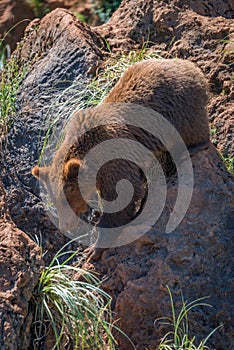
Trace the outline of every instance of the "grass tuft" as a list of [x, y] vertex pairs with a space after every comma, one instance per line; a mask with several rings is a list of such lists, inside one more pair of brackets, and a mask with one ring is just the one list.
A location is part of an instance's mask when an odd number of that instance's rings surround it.
[[8, 133], [9, 129], [12, 125], [14, 117], [16, 110], [16, 98], [17, 92], [26, 74], [26, 68], [22, 68], [19, 63], [17, 57], [13, 55], [10, 60], [5, 63], [4, 67], [0, 73], [0, 137], [4, 136]]
[[226, 157], [221, 154], [222, 159], [228, 171], [234, 174], [234, 156], [232, 157]]
[[[41, 275], [38, 287], [36, 301], [35, 330], [35, 339], [33, 343], [33, 350], [39, 350], [45, 342], [50, 342], [50, 346], [51, 350], [63, 350], [116, 349], [116, 342], [112, 334], [113, 328], [123, 334], [113, 323], [110, 306], [111, 302], [111, 297], [100, 288], [101, 281], [92, 273], [69, 264], [78, 252], [62, 251], [68, 245], [65, 245], [55, 256], [49, 266], [45, 268]], [[75, 274], [81, 276], [83, 280], [72, 280]], [[60, 263], [61, 258], [64, 262]]]
[[3, 69], [7, 60], [8, 59], [10, 58], [11, 50], [9, 45], [8, 44], [4, 45], [2, 40], [1, 42], [0, 40], [0, 72]]
[[221, 325], [215, 328], [204, 340], [200, 341], [197, 346], [196, 336], [190, 337], [189, 332], [189, 326], [188, 313], [193, 309], [201, 306], [205, 306], [212, 307], [203, 301], [209, 297], [203, 297], [195, 300], [189, 303], [183, 299], [183, 295], [181, 296], [182, 304], [182, 308], [176, 316], [174, 301], [169, 287], [167, 287], [169, 293], [172, 313], [172, 317], [161, 317], [154, 322], [160, 325], [168, 326], [172, 328], [162, 339], [156, 350], [206, 350], [210, 349], [206, 345], [208, 340], [216, 330], [223, 326]]
[[[27, 68], [22, 66], [20, 63], [19, 54], [16, 49], [14, 54], [11, 57], [11, 48], [7, 43], [5, 46], [5, 39], [16, 27], [24, 22], [31, 22], [27, 19], [18, 22], [8, 30], [4, 36], [0, 41], [0, 139], [6, 135], [11, 127], [16, 110], [16, 95], [20, 85], [22, 82], [26, 74]], [[18, 44], [17, 48], [20, 49], [20, 44]]]

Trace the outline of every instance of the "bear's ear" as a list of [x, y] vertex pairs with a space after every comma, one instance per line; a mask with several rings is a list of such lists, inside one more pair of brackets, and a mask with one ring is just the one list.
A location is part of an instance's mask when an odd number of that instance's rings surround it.
[[66, 163], [64, 167], [63, 174], [65, 178], [76, 178], [78, 175], [79, 169], [81, 165], [82, 162], [78, 159], [76, 158], [72, 158]]
[[38, 179], [46, 183], [48, 179], [49, 173], [49, 167], [40, 167], [37, 166], [33, 167], [32, 171], [32, 175]]

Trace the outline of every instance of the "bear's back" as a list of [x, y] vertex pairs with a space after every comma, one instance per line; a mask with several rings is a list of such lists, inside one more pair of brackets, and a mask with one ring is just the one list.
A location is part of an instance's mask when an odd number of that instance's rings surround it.
[[202, 71], [192, 63], [186, 60], [176, 59], [162, 59], [158, 60], [150, 59], [135, 64], [129, 67], [109, 94], [104, 101], [104, 103], [127, 102], [138, 104], [151, 108], [161, 114], [178, 130], [187, 146], [191, 146], [209, 141], [209, 130], [206, 107], [208, 98], [206, 81]]

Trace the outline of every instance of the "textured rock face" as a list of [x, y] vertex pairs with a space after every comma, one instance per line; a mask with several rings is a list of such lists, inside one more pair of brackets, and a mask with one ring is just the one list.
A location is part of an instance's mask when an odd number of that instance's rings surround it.
[[[85, 25], [66, 10], [57, 9], [50, 13], [41, 20], [35, 20], [27, 29], [27, 34], [18, 53], [22, 64], [26, 66], [31, 61], [27, 75], [20, 89], [18, 96], [18, 106], [17, 117], [14, 123], [14, 128], [9, 132], [7, 144], [0, 160], [2, 181], [7, 192], [9, 208], [13, 219], [17, 226], [25, 232], [33, 235], [41, 232], [43, 236], [43, 246], [50, 252], [62, 246], [67, 240], [53, 225], [45, 213], [38, 197], [39, 189], [38, 182], [31, 176], [31, 167], [37, 163], [48, 127], [45, 122], [47, 118], [52, 118], [49, 113], [50, 106], [54, 104], [60, 94], [73, 83], [79, 84], [81, 90], [89, 80], [90, 72], [94, 71], [102, 57], [100, 48], [102, 44], [100, 37], [95, 34]], [[65, 103], [68, 96], [64, 94], [62, 99]]]
[[[24, 30], [29, 23], [34, 17], [34, 13], [26, 1], [22, 0], [1, 0], [0, 5], [0, 39], [2, 39], [7, 32], [10, 31], [7, 35], [5, 39], [4, 44], [9, 44], [12, 52], [15, 48], [17, 43], [22, 37]], [[15, 26], [15, 28], [12, 27]]]
[[40, 269], [42, 265], [41, 254], [39, 247], [23, 232], [16, 227], [11, 220], [5, 202], [5, 195], [1, 183], [0, 185], [0, 274], [0, 318], [1, 322], [0, 335], [0, 346], [1, 350], [17, 350], [28, 349], [30, 341], [30, 329], [33, 319], [33, 313], [30, 307], [30, 301], [34, 289], [37, 283], [39, 277]]
[[[233, 348], [232, 328], [233, 312], [232, 303], [233, 297], [232, 290], [233, 286], [231, 280], [233, 265], [231, 258], [233, 248], [234, 210], [233, 197], [234, 179], [232, 175], [226, 171], [213, 145], [209, 149], [201, 152], [193, 157], [194, 177], [194, 187], [192, 200], [188, 211], [180, 225], [171, 233], [165, 234], [165, 225], [177, 195], [176, 179], [172, 179], [171, 183], [168, 187], [167, 205], [160, 219], [148, 233], [134, 243], [118, 248], [108, 250], [104, 252], [100, 261], [91, 266], [105, 278], [104, 289], [114, 297], [114, 310], [122, 330], [127, 333], [140, 350], [147, 349], [154, 350], [158, 341], [165, 332], [162, 327], [153, 323], [158, 317], [171, 316], [169, 297], [166, 287], [168, 285], [173, 295], [177, 312], [181, 307], [181, 290], [186, 300], [191, 301], [204, 296], [210, 296], [206, 301], [214, 307], [196, 308], [189, 316], [191, 333], [204, 339], [215, 327], [224, 324], [222, 328], [214, 333], [209, 342], [210, 348], [218, 350], [229, 349]], [[127, 350], [132, 348], [127, 340], [118, 335], [121, 350]]]
[[136, 2], [132, 0], [125, 0], [113, 15], [109, 22], [94, 29], [100, 34], [107, 39], [114, 51], [118, 51], [135, 48], [140, 48], [144, 43], [148, 43], [152, 50], [158, 50], [160, 55], [168, 58], [177, 57], [192, 60], [202, 69], [208, 80], [211, 92], [211, 97], [209, 107], [209, 114], [213, 136], [217, 143], [218, 149], [225, 155], [234, 156], [234, 146], [232, 140], [234, 120], [234, 112], [233, 101], [234, 93], [232, 79], [232, 68], [234, 57], [234, 22], [233, 18], [234, 8], [233, 1], [224, 1], [220, 0], [214, 1], [195, 1], [175, 0], [171, 1], [157, 0], [140, 0]]
[[[114, 51], [127, 50], [142, 46], [142, 39], [151, 41], [151, 50], [160, 50], [161, 56], [186, 58], [198, 63], [208, 79], [211, 89], [209, 115], [218, 149], [231, 156], [233, 152], [233, 100], [232, 71], [233, 55], [232, 42], [233, 38], [232, 1], [161, 1], [125, 0], [109, 23], [93, 30], [83, 24], [67, 11], [58, 9], [49, 14], [41, 20], [35, 20], [27, 29], [27, 35], [18, 52], [23, 66], [30, 62], [27, 75], [18, 94], [18, 111], [14, 126], [8, 136], [7, 146], [1, 152], [0, 165], [1, 169], [0, 178], [6, 190], [10, 213], [15, 224], [29, 234], [42, 235], [43, 248], [48, 251], [47, 259], [68, 240], [51, 223], [38, 196], [39, 187], [31, 175], [31, 167], [37, 163], [47, 127], [44, 121], [49, 113], [49, 108], [64, 91], [63, 100], [66, 104], [66, 89], [71, 84], [80, 82], [80, 90], [87, 84], [90, 75], [103, 58], [101, 36], [107, 39]], [[173, 233], [165, 234], [164, 229], [177, 194], [176, 178], [169, 183], [167, 201], [163, 215], [149, 233], [133, 244], [104, 252], [101, 260], [90, 266], [106, 278], [104, 287], [113, 297], [113, 309], [121, 327], [132, 339], [139, 350], [154, 350], [161, 336], [165, 334], [163, 329], [154, 325], [154, 320], [161, 316], [171, 315], [169, 298], [166, 285], [170, 287], [178, 310], [181, 306], [180, 292], [182, 288], [185, 299], [190, 301], [203, 296], [210, 296], [209, 302], [214, 308], [195, 309], [190, 315], [192, 333], [203, 337], [220, 324], [225, 324], [210, 339], [210, 347], [217, 350], [232, 349], [233, 314], [231, 293], [232, 263], [231, 259], [232, 237], [234, 229], [233, 176], [226, 171], [213, 147], [197, 154], [193, 159], [195, 182], [193, 197], [189, 210], [180, 226]], [[28, 349], [32, 317], [28, 308], [30, 296], [37, 281], [39, 268], [39, 250], [29, 238], [12, 223], [1, 191], [0, 200], [0, 289], [1, 297], [0, 312], [4, 312], [0, 329], [0, 349]], [[130, 350], [131, 345], [117, 334], [121, 350]]]

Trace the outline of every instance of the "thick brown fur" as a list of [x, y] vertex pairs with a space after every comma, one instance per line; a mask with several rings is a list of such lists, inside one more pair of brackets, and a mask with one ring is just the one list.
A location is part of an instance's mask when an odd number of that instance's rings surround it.
[[109, 94], [104, 101], [105, 103], [122, 102], [129, 102], [149, 107], [163, 115], [179, 132], [185, 143], [188, 147], [191, 146], [209, 142], [209, 130], [206, 107], [208, 99], [207, 90], [207, 84], [204, 76], [200, 69], [189, 61], [178, 59], [162, 59], [160, 60], [150, 59], [130, 66]]
[[[74, 213], [78, 216], [82, 213], [88, 211], [88, 207], [81, 196], [77, 182], [78, 172], [85, 165], [82, 161], [86, 154], [96, 145], [106, 140], [117, 138], [128, 138], [141, 142], [153, 151], [155, 146], [157, 156], [166, 154], [166, 150], [162, 144], [139, 129], [130, 128], [125, 122], [124, 117], [128, 110], [113, 102], [130, 103], [151, 108], [160, 113], [176, 128], [182, 137], [187, 147], [198, 148], [209, 143], [209, 129], [206, 109], [207, 99], [207, 87], [205, 79], [201, 71], [191, 62], [179, 59], [161, 60], [155, 60], [151, 59], [137, 63], [127, 69], [119, 81], [106, 98], [102, 104], [96, 107], [75, 113], [67, 127], [65, 139], [56, 154], [51, 165], [45, 168], [35, 167], [32, 171], [33, 175], [43, 180], [58, 210], [61, 229], [66, 230], [74, 228], [78, 223], [71, 216], [64, 203], [64, 195]], [[134, 164], [119, 160], [113, 161], [108, 165], [104, 166], [97, 178], [97, 189], [105, 200], [114, 200], [116, 195], [115, 186], [120, 179], [128, 179], [134, 186], [135, 190], [133, 200], [125, 210], [116, 214], [103, 215], [101, 219], [102, 227], [113, 227], [118, 224], [122, 225], [132, 220], [139, 210], [146, 194], [145, 179], [140, 169]], [[96, 188], [89, 188], [90, 195], [95, 192]], [[97, 121], [102, 122], [103, 126], [95, 127]], [[84, 134], [78, 138], [78, 131]]]

